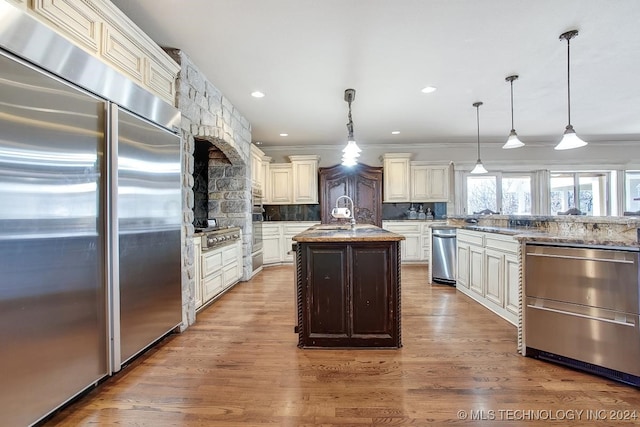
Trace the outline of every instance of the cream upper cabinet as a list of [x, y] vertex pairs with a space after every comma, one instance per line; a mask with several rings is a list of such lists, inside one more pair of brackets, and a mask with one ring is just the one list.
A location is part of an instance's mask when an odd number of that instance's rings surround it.
[[311, 155], [298, 155], [296, 156], [289, 156], [292, 165], [293, 175], [293, 204], [318, 204], [318, 170], [319, 156]]
[[169, 104], [175, 105], [176, 88], [175, 83], [180, 67], [172, 58], [126, 16], [109, 0], [9, 0], [35, 18], [71, 41], [71, 42], [125, 75]]
[[264, 191], [264, 182], [263, 163], [264, 153], [257, 147], [252, 143], [250, 147], [251, 151], [250, 155], [251, 161], [251, 178], [252, 186], [256, 187]]
[[450, 183], [451, 169], [450, 165], [443, 166], [441, 165], [432, 165], [422, 164], [418, 162], [412, 162], [410, 167], [411, 175], [411, 189], [410, 202], [445, 202], [449, 201], [450, 195]]
[[411, 153], [387, 153], [382, 156], [384, 181], [383, 202], [446, 202], [450, 201], [451, 192], [450, 191], [452, 170], [452, 165], [433, 164], [428, 162], [410, 161]]
[[269, 203], [274, 204], [293, 204], [292, 186], [293, 170], [291, 164], [271, 164], [269, 170], [269, 181], [267, 190]]
[[410, 202], [410, 163], [411, 153], [388, 153], [383, 155], [383, 202]]
[[[318, 194], [318, 169], [319, 157], [314, 155], [301, 155], [297, 156], [288, 156], [292, 163], [269, 163], [271, 158], [263, 155], [261, 164], [262, 170], [261, 174], [269, 176], [263, 182], [264, 204], [317, 204], [319, 199]], [[254, 168], [253, 163], [252, 159], [252, 168]]]

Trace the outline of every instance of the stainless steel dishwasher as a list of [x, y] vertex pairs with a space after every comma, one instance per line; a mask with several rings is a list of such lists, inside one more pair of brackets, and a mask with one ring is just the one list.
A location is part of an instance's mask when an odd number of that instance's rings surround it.
[[432, 281], [434, 282], [455, 285], [456, 281], [456, 227], [441, 225], [443, 226], [435, 226], [431, 227], [432, 233], [432, 242], [431, 246], [432, 256]]
[[640, 358], [639, 253], [637, 248], [617, 248], [565, 246], [553, 246], [526, 244], [525, 261], [524, 341], [526, 348], [526, 355], [559, 363], [640, 387]]

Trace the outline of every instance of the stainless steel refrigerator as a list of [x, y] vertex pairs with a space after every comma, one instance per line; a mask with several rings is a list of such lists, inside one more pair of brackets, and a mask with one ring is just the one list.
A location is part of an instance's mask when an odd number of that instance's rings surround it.
[[93, 384], [119, 370], [124, 363], [181, 323], [181, 178], [180, 139], [172, 130], [181, 117], [175, 110], [16, 9], [4, 5], [0, 15], [0, 415], [0, 425], [22, 426], [34, 424]]

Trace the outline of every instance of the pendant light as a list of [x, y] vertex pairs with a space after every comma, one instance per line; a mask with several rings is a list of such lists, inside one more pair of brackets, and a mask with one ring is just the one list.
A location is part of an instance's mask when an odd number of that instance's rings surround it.
[[478, 156], [477, 158], [477, 162], [474, 168], [470, 173], [473, 174], [484, 174], [488, 172], [484, 167], [481, 161], [480, 156], [480, 135], [479, 128], [480, 130], [479, 123], [479, 106], [483, 105], [483, 102], [476, 102], [472, 105], [477, 109], [477, 152]]
[[351, 167], [357, 164], [357, 159], [360, 155], [361, 150], [358, 146], [353, 135], [353, 124], [351, 112], [351, 104], [355, 98], [355, 89], [346, 89], [344, 95], [344, 99], [348, 104], [348, 121], [347, 125], [348, 133], [348, 141], [347, 145], [343, 150], [342, 165]]
[[511, 129], [510, 133], [506, 142], [502, 148], [505, 149], [519, 148], [525, 145], [524, 143], [520, 141], [514, 127], [513, 96], [513, 81], [518, 79], [519, 75], [513, 75], [506, 77], [505, 81], [510, 82], [511, 90]]
[[587, 145], [587, 143], [578, 137], [571, 124], [571, 115], [570, 92], [570, 40], [578, 35], [578, 30], [573, 30], [564, 33], [559, 36], [559, 40], [567, 40], [567, 77], [568, 119], [568, 125], [567, 125], [562, 139], [559, 144], [555, 146], [555, 150], [564, 150], [578, 148]]

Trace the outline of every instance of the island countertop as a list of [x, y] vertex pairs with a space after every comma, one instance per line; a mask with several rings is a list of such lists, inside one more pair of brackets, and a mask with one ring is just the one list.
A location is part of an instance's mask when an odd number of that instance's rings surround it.
[[352, 229], [350, 225], [324, 224], [320, 224], [311, 227], [299, 234], [296, 235], [291, 239], [297, 242], [351, 242], [398, 241], [405, 240], [404, 236], [391, 232], [370, 224], [358, 224]]

